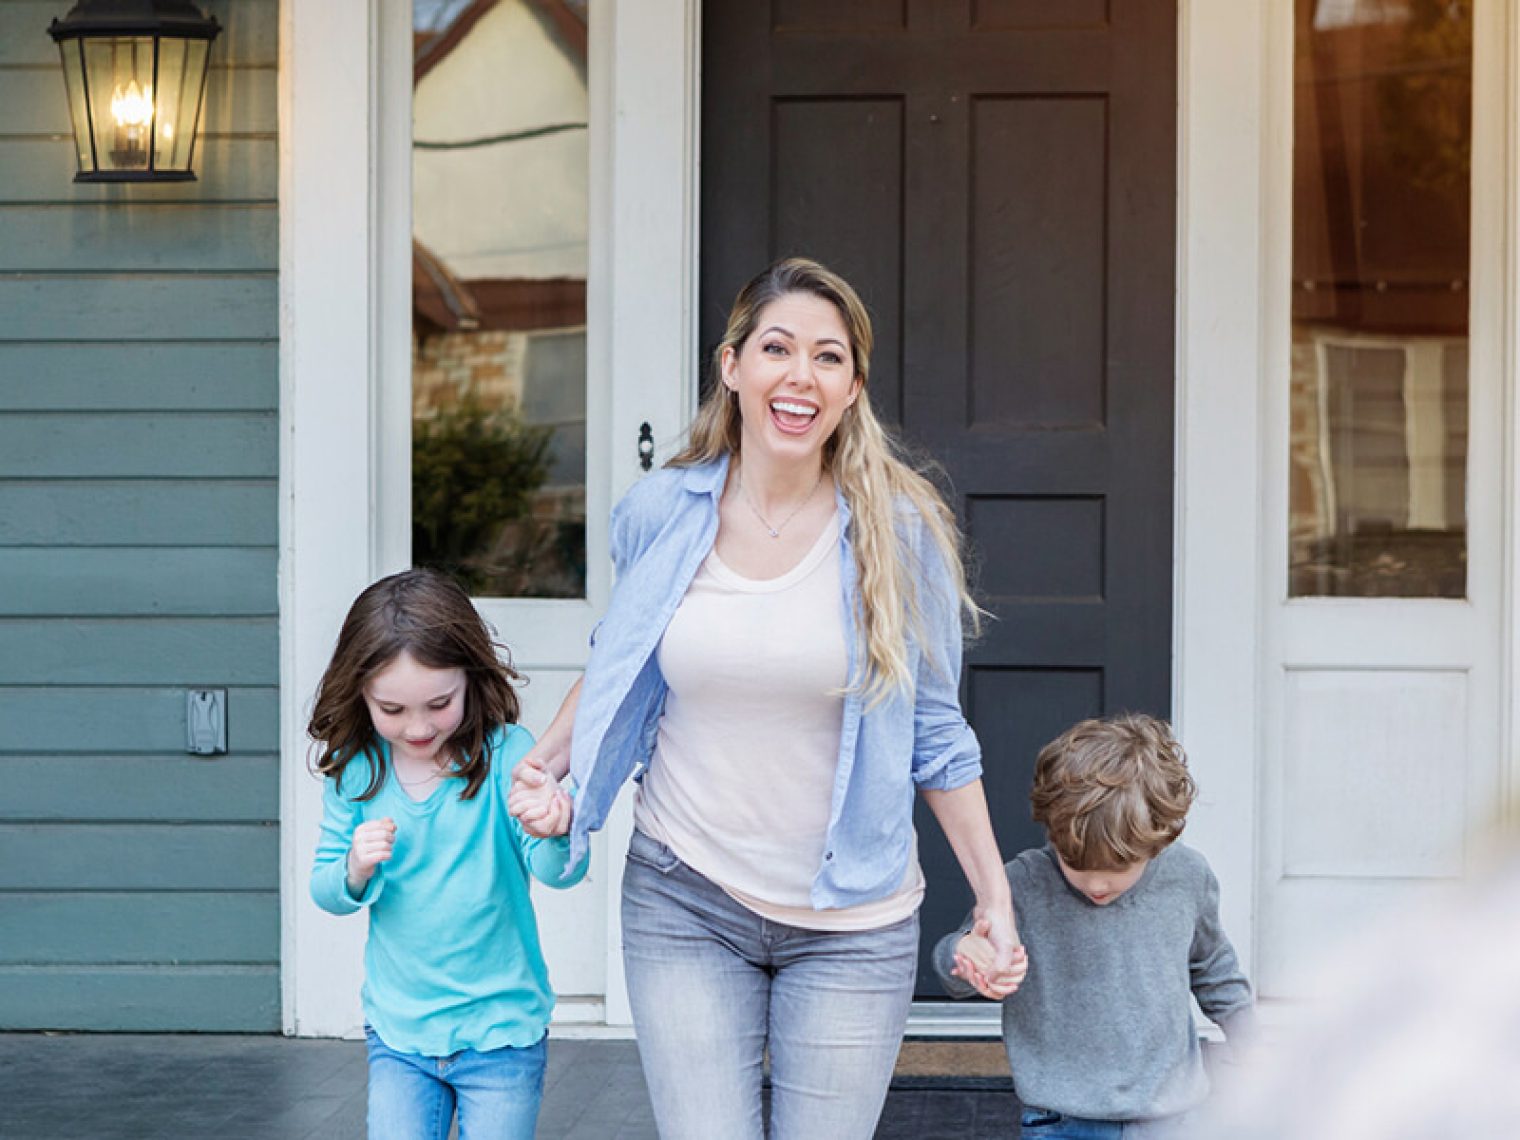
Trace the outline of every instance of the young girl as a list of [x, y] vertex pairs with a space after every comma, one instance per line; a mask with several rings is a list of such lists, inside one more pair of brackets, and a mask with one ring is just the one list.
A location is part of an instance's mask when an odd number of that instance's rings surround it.
[[377, 581], [357, 598], [346, 618], [331, 662], [321, 682], [307, 733], [322, 746], [317, 768], [325, 777], [324, 819], [310, 883], [318, 906], [339, 916], [370, 907], [363, 999], [369, 1062], [369, 1137], [445, 1140], [457, 1106], [460, 1140], [532, 1138], [543, 1085], [546, 1028], [553, 1002], [529, 897], [529, 874], [550, 887], [570, 887], [585, 874], [585, 858], [567, 872], [569, 801], [553, 801], [534, 831], [557, 838], [530, 837], [506, 811], [511, 769], [534, 741], [516, 722], [520, 708], [512, 684], [521, 677], [499, 660], [489, 631], [458, 584], [431, 570], [412, 570]]

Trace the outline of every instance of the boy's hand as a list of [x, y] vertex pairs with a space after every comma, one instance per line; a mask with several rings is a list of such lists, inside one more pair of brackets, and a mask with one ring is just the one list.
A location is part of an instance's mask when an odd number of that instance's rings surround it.
[[984, 920], [977, 920], [970, 931], [956, 945], [954, 975], [963, 979], [985, 997], [994, 1000], [1001, 1000], [1017, 990], [1028, 972], [1027, 954], [1021, 945], [1015, 949], [1010, 966], [999, 974], [995, 972], [996, 950], [989, 936], [990, 925]]
[[513, 769], [508, 801], [508, 809], [529, 835], [539, 838], [548, 838], [565, 834], [569, 829], [573, 809], [571, 801], [550, 774], [544, 770], [542, 758], [529, 751]]
[[367, 821], [356, 826], [347, 859], [347, 884], [351, 893], [355, 896], [361, 895], [379, 865], [391, 859], [393, 852], [397, 825], [391, 817]]

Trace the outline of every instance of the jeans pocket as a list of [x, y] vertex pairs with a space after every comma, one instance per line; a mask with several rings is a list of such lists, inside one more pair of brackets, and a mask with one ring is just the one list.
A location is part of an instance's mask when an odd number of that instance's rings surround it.
[[669, 847], [635, 828], [632, 833], [627, 854], [629, 860], [639, 863], [663, 875], [669, 874], [680, 865], [680, 860]]

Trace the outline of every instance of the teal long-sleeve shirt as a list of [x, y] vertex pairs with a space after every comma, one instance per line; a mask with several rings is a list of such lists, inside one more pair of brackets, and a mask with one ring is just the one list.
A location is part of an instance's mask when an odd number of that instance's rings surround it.
[[[490, 772], [473, 799], [463, 800], [461, 779], [446, 779], [427, 799], [415, 802], [395, 780], [387, 743], [381, 740], [389, 775], [375, 798], [361, 802], [354, 798], [369, 785], [373, 762], [368, 753], [350, 762], [339, 779], [324, 780], [324, 816], [311, 879], [312, 899], [324, 910], [340, 916], [370, 909], [362, 1000], [366, 1018], [381, 1040], [397, 1051], [441, 1058], [463, 1049], [485, 1050], [533, 1045], [544, 1035], [554, 1003], [529, 894], [529, 875], [554, 888], [573, 886], [586, 874], [586, 857], [569, 867], [569, 839], [540, 840], [527, 835], [506, 808], [512, 767], [534, 742], [527, 730], [512, 724], [492, 734]], [[358, 824], [388, 817], [396, 822], [393, 858], [379, 866], [360, 897], [349, 893], [346, 857]]]

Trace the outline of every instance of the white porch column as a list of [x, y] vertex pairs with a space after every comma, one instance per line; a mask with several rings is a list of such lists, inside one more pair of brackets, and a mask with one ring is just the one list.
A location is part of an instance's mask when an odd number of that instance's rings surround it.
[[[280, 560], [281, 700], [281, 880], [283, 1018], [285, 1033], [317, 1036], [356, 1035], [361, 1025], [356, 986], [366, 927], [362, 917], [340, 920], [317, 911], [305, 891], [321, 817], [321, 784], [308, 770], [309, 745], [304, 732], [314, 692], [351, 599], [381, 570], [375, 508], [381, 474], [375, 459], [382, 330], [377, 320], [383, 287], [409, 289], [409, 283], [380, 281], [376, 193], [380, 179], [379, 124], [385, 105], [377, 92], [380, 19], [409, 16], [409, 5], [370, 0], [282, 0], [280, 36], [281, 553]], [[395, 71], [409, 85], [410, 62]]]
[[1228, 5], [1185, 0], [1180, 5], [1179, 108], [1177, 487], [1174, 710], [1202, 794], [1188, 825], [1187, 840], [1207, 854], [1221, 882], [1223, 920], [1249, 972], [1253, 959], [1258, 689], [1258, 603], [1260, 578], [1262, 329], [1260, 288], [1263, 278], [1261, 133], [1265, 124], [1266, 0], [1233, 0]]

